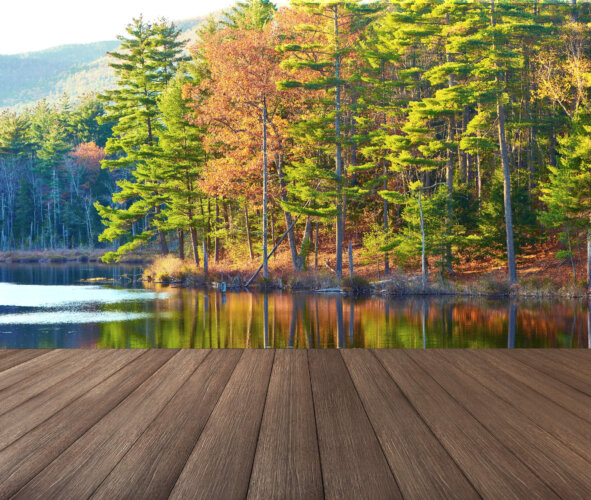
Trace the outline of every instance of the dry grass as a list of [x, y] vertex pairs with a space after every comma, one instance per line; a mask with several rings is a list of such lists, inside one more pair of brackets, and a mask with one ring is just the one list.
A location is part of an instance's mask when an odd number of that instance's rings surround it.
[[144, 281], [159, 283], [182, 282], [191, 277], [195, 277], [203, 273], [191, 262], [187, 260], [182, 260], [171, 255], [156, 258], [146, 269], [143, 274]]

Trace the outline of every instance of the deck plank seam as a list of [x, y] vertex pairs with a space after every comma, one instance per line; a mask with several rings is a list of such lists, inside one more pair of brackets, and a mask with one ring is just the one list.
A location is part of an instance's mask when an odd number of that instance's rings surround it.
[[[72, 447], [90, 431], [96, 426], [113, 411], [120, 406], [123, 402], [149, 379], [163, 366], [177, 355], [179, 351], [178, 351], [161, 365], [156, 368], [151, 374], [147, 375], [145, 379], [132, 391], [117, 404], [106, 413], [97, 421], [65, 448], [62, 451], [62, 452], [50, 461], [27, 481], [21, 485], [19, 489], [11, 497], [16, 497], [28, 484], [35, 480], [36, 477], [41, 474], [57, 460], [61, 457], [61, 455]], [[29, 433], [25, 433], [20, 439]], [[142, 356], [138, 356], [137, 360]]]
[[261, 428], [262, 428], [262, 423], [267, 405], [269, 391], [271, 383], [271, 379], [276, 360], [276, 349], [273, 349], [273, 361], [271, 365], [267, 386], [265, 393], [265, 398], [258, 427], [257, 436], [255, 449], [250, 466], [249, 478], [249, 482], [246, 494], [246, 498], [248, 499], [251, 487], [252, 474], [257, 453], [259, 448]]
[[[27, 371], [27, 375], [25, 375], [19, 380], [14, 381], [13, 383], [4, 387], [0, 389], [0, 397], [2, 397], [3, 393], [11, 390], [15, 385], [20, 384], [25, 386], [24, 388], [32, 381], [36, 379], [42, 378], [43, 372], [50, 372], [55, 371], [58, 366], [69, 361], [69, 358], [64, 359], [58, 360], [49, 366], [43, 367], [38, 368], [37, 370], [33, 369], [33, 370], [30, 374], [28, 369]], [[32, 361], [40, 358], [44, 355], [41, 355], [30, 359], [25, 362]], [[23, 363], [10, 368], [9, 369], [20, 367]], [[3, 372], [0, 372], [0, 378], [3, 374]], [[4, 413], [0, 413], [1, 416]]]
[[[20, 366], [28, 362], [41, 357], [52, 352], [56, 351], [58, 349], [48, 349], [36, 356], [34, 356], [28, 359], [26, 359], [16, 364], [0, 370], [0, 374], [2, 374], [7, 371]], [[14, 352], [15, 354], [19, 354], [21, 350], [15, 350]], [[27, 349], [23, 351], [29, 351], [31, 350]]]
[[513, 359], [517, 360], [522, 364], [530, 368], [534, 369], [540, 373], [550, 377], [556, 381], [573, 389], [589, 398], [590, 396], [589, 394], [581, 390], [577, 387], [557, 378], [552, 374], [545, 371], [541, 370], [533, 364], [528, 363], [528, 362], [520, 357], [515, 356]]
[[[61, 411], [76, 403], [80, 399], [86, 396], [87, 393], [95, 389], [96, 387], [115, 375], [126, 367], [130, 363], [127, 363], [108, 376], [100, 380], [95, 384], [86, 392], [81, 394], [77, 397], [51, 415], [48, 416], [11, 443], [1, 448], [0, 447], [0, 452], [9, 447], [13, 445], [19, 441], [50, 419], [55, 415]], [[138, 360], [148, 352], [147, 349], [138, 356], [130, 362], [134, 362]], [[14, 408], [18, 408], [19, 405]]]
[[232, 370], [224, 388], [220, 393], [215, 405], [213, 405], [208, 417], [205, 421], [202, 428], [201, 432], [195, 441], [191, 450], [187, 456], [187, 460], [183, 466], [180, 470], [179, 474], [171, 488], [168, 494], [168, 498], [170, 498], [171, 494], [174, 490], [177, 484], [179, 479], [182, 475], [187, 466], [188, 461], [194, 452], [195, 449], [200, 441], [202, 437], [203, 432], [207, 427], [212, 415], [220, 403], [220, 401], [226, 389], [228, 384], [235, 372], [243, 356], [246, 349], [243, 349], [241, 354]]
[[[539, 473], [526, 462], [512, 451], [511, 449], [507, 447], [505, 443], [496, 436], [467, 408], [442, 386], [436, 378], [421, 366], [410, 356], [404, 353], [418, 368], [428, 375], [449, 397], [473, 418], [487, 434], [491, 436], [511, 455], [519, 462], [532, 472], [532, 474], [536, 477], [551, 491], [555, 494], [557, 498], [561, 498], [560, 494], [556, 492], [552, 484], [548, 483]], [[497, 395], [489, 390], [487, 391], [490, 392], [495, 396]], [[548, 434], [548, 431], [543, 430]]]
[[[212, 407], [204, 424], [199, 434], [196, 438], [194, 442], [191, 450], [187, 456], [187, 460], [190, 458], [198, 442], [212, 415], [214, 410], [217, 406], [228, 383], [235, 371], [242, 356], [242, 353], [237, 360], [231, 372], [228, 377], [226, 384], [223, 390], [221, 390], [216, 402]], [[170, 496], [176, 485], [186, 465], [185, 461], [185, 465], [180, 469], [179, 474], [172, 485], [170, 489], [167, 494], [166, 498], [170, 498]]]
[[384, 450], [382, 443], [375, 429], [374, 425], [369, 416], [360, 394], [347, 365], [339, 349], [338, 351], [342, 362], [344, 364], [346, 372], [353, 387], [363, 410], [365, 416], [370, 425], [370, 427], [382, 453], [384, 459], [387, 464], [396, 485], [400, 494], [401, 498], [403, 498], [402, 490], [398, 479], [388, 459], [388, 457]]
[[[564, 438], [543, 427], [527, 413], [514, 404], [512, 400], [505, 397], [485, 385], [479, 379], [471, 378], [471, 380], [475, 382], [499, 399], [503, 401], [524, 417], [543, 432], [553, 438], [559, 443], [568, 448], [575, 453], [582, 459], [591, 464], [589, 458], [582, 455], [574, 448], [569, 447], [569, 443], [564, 441]], [[537, 391], [529, 385], [523, 384], [515, 377], [499, 368], [507, 377], [521, 385], [525, 385], [530, 392], [542, 397], [546, 400], [560, 408], [567, 409], [557, 402]], [[446, 362], [459, 369], [465, 376], [470, 377], [470, 375], [462, 366], [453, 364], [443, 356], [438, 357]], [[578, 420], [583, 424], [588, 426], [589, 422], [572, 412], [568, 411], [570, 415]], [[494, 369], [494, 365], [489, 365]]]
[[440, 445], [450, 459], [455, 465], [462, 475], [481, 499], [484, 498], [480, 492], [465, 472], [463, 468], [459, 465], [453, 456], [445, 445], [434, 432], [432, 428], [427, 421], [413, 404], [411, 400], [408, 397], [406, 393], [400, 386], [384, 365], [382, 361], [375, 353], [375, 349], [370, 349], [371, 354], [376, 358], [379, 364], [398, 389], [420, 420], [424, 423], [429, 432]]
[[314, 420], [316, 449], [319, 462], [320, 466], [320, 479], [322, 487], [322, 497], [326, 499], [326, 495], [324, 483], [324, 475], [320, 451], [319, 440], [318, 426], [316, 410], [316, 405], [313, 394], [312, 387], [312, 379], [311, 374], [309, 352], [309, 348], [306, 351], [306, 359], [308, 371], [308, 380], [310, 384], [310, 388]]
[[[489, 356], [479, 356], [480, 357], [487, 360], [491, 366], [503, 372], [505, 375], [510, 377], [514, 380], [518, 380], [522, 384], [527, 386], [532, 391], [538, 395], [541, 396], [565, 410], [571, 414], [589, 424], [591, 423], [591, 418], [587, 420], [583, 418], [578, 414], [574, 412], [564, 404], [551, 398], [551, 397], [538, 390], [534, 387], [522, 381], [501, 367], [497, 367], [496, 363], [490, 361]], [[573, 389], [572, 386], [554, 378], [543, 372], [536, 370], [539, 373], [552, 379], [556, 383], [569, 389]], [[591, 397], [581, 391], [576, 391], [586, 397], [583, 399], [588, 399], [591, 403]], [[529, 368], [529, 365], [525, 365]]]
[[[197, 370], [211, 354], [211, 349], [208, 349], [204, 358], [198, 363], [193, 371], [188, 375], [186, 380], [174, 391], [170, 397], [162, 406], [160, 410], [155, 414], [154, 418], [149, 421], [133, 442], [128, 443], [128, 448], [124, 454], [116, 461], [108, 472], [88, 496], [89, 499], [93, 497], [95, 493], [110, 475], [117, 466], [127, 455], [134, 446], [137, 441], [144, 435], [152, 424], [167, 407], [170, 402], [176, 395], [188, 382]], [[141, 385], [140, 385], [125, 398], [122, 402], [126, 400], [138, 390]], [[171, 362], [176, 355], [175, 355], [166, 362]], [[179, 350], [180, 353], [183, 350]]]
[[[89, 361], [88, 365], [83, 366], [74, 372], [44, 389], [40, 392], [31, 394], [28, 398], [22, 401], [18, 404], [10, 408], [4, 412], [0, 411], [0, 417], [10, 412], [37, 397], [52, 389], [56, 386], [77, 375], [81, 372], [88, 370], [89, 366], [95, 363], [99, 363], [101, 359], [105, 359], [108, 357], [108, 353], [100, 353], [104, 356], [97, 356], [98, 359], [92, 360]], [[53, 371], [61, 365], [69, 361], [68, 359], [58, 362], [58, 363], [47, 368], [47, 371]], [[42, 370], [27, 379], [33, 378], [37, 375], [42, 375], [46, 370]], [[22, 389], [26, 390], [27, 386]], [[24, 381], [19, 381], [19, 383]], [[61, 407], [58, 411], [62, 409]]]

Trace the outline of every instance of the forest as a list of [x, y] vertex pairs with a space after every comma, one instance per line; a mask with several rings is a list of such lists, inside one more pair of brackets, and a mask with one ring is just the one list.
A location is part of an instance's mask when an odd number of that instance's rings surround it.
[[[0, 250], [101, 248], [108, 263], [134, 252], [173, 253], [206, 271], [211, 263], [261, 263], [262, 279], [268, 279], [276, 246], [288, 257], [292, 271], [325, 268], [340, 279], [348, 270], [347, 249], [378, 266], [378, 275], [387, 275], [396, 268], [420, 270], [423, 284], [432, 276], [451, 277], [458, 263], [494, 257], [502, 261], [509, 286], [518, 283], [517, 262], [522, 251], [554, 241], [555, 256], [569, 264], [573, 281], [591, 285], [591, 6], [577, 1], [418, 0], [361, 1], [295, 0], [280, 8], [268, 0], [246, 0], [198, 25], [196, 42], [182, 43], [179, 28], [166, 20], [133, 19], [108, 58], [117, 78], [117, 88], [72, 103], [66, 96], [55, 106], [43, 101], [26, 111], [0, 113]], [[586, 263], [587, 276], [577, 276], [576, 258]]]

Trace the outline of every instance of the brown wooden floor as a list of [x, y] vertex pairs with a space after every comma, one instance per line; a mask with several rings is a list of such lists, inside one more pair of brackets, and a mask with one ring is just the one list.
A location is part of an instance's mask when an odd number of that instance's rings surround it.
[[261, 498], [504, 498], [591, 498], [591, 351], [523, 350], [438, 350], [416, 351], [390, 350], [25, 350], [0, 352], [0, 498], [202, 498], [206, 499]]

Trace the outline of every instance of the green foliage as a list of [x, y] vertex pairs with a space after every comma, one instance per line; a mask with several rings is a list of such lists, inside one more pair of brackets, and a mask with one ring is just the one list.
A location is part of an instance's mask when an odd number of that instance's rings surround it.
[[[486, 255], [498, 255], [506, 252], [505, 237], [503, 195], [503, 180], [501, 172], [496, 172], [493, 178], [489, 190], [488, 199], [483, 201], [479, 221], [479, 233], [478, 238], [474, 238], [470, 241], [478, 244], [481, 252]], [[519, 184], [515, 179], [512, 186], [513, 216], [515, 236], [515, 249], [517, 254], [521, 253], [524, 246], [534, 244], [539, 237], [537, 227], [537, 214], [531, 202], [526, 184]]]

